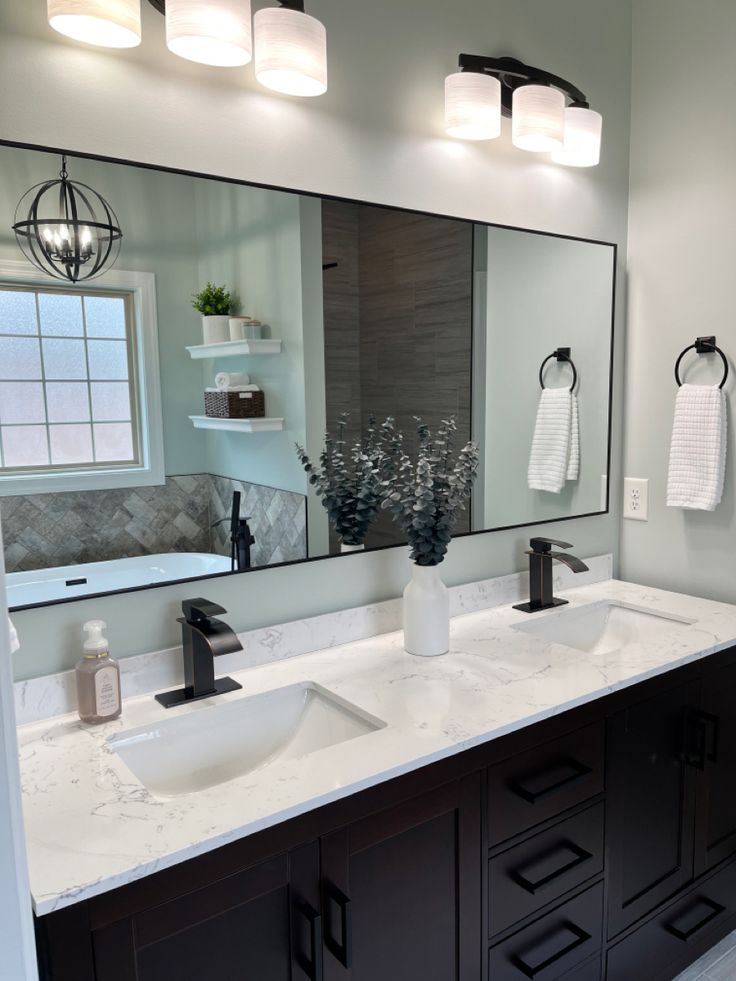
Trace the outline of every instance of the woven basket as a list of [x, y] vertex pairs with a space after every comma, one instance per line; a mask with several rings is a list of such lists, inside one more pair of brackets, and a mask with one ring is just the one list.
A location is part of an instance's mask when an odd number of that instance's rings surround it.
[[207, 417], [224, 418], [261, 418], [265, 416], [265, 397], [263, 391], [253, 392], [237, 392], [219, 391], [217, 392], [205, 392], [205, 413]]

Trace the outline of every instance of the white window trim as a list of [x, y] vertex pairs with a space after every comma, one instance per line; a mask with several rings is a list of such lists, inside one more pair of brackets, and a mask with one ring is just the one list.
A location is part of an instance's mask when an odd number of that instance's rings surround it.
[[[103, 471], [82, 469], [55, 474], [43, 471], [37, 473], [0, 475], [0, 497], [70, 491], [90, 491], [164, 484], [165, 475], [155, 276], [151, 273], [113, 269], [96, 278], [88, 287], [83, 283], [78, 284], [81, 291], [96, 288], [130, 293], [133, 301], [135, 341], [134, 345], [138, 360], [137, 368], [142, 442], [142, 462], [140, 466]], [[0, 260], [0, 279], [9, 284], [42, 289], [51, 285], [48, 279], [42, 277], [32, 264], [22, 261]], [[55, 280], [53, 285], [58, 288], [59, 283]]]

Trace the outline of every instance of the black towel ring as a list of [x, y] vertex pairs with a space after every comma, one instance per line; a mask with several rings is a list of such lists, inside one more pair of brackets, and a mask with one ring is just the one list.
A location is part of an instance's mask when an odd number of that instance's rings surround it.
[[681, 387], [682, 383], [679, 373], [680, 365], [684, 357], [689, 351], [694, 350], [699, 354], [716, 353], [720, 356], [724, 367], [724, 376], [718, 388], [723, 388], [729, 376], [729, 363], [724, 353], [717, 345], [715, 336], [698, 337], [693, 344], [685, 348], [676, 360], [674, 372], [678, 387]]
[[577, 371], [571, 356], [571, 348], [558, 348], [551, 354], [544, 359], [540, 367], [539, 374], [540, 387], [544, 390], [545, 388], [543, 376], [545, 367], [550, 360], [555, 359], [559, 362], [567, 362], [571, 367], [573, 374], [573, 379], [570, 388], [570, 392], [574, 391], [577, 381]]

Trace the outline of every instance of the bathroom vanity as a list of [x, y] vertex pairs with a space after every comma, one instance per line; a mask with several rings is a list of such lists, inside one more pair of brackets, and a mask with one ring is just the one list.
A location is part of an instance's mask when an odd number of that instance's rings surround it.
[[[127, 700], [123, 720], [89, 731], [64, 716], [20, 728], [29, 854], [42, 976], [57, 981], [155, 981], [159, 978], [357, 981], [520, 981], [524, 978], [626, 981], [667, 981], [736, 925], [736, 608], [609, 580], [565, 591], [570, 606], [528, 617], [506, 604], [454, 618], [451, 654], [427, 661], [406, 656], [398, 634], [387, 634], [234, 673], [244, 689], [167, 713], [149, 695]], [[321, 746], [302, 756], [297, 749], [310, 726], [310, 698], [331, 714]], [[285, 718], [294, 715], [269, 755], [263, 740], [268, 717]], [[237, 740], [253, 756], [238, 773], [231, 746]], [[308, 690], [301, 718], [285, 692]], [[130, 739], [147, 743], [137, 759], [123, 751]], [[196, 734], [209, 769], [195, 767]]]

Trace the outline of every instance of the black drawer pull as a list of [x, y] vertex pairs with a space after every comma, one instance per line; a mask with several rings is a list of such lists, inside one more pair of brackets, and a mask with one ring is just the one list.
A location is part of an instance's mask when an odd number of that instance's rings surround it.
[[703, 919], [702, 919], [691, 928], [682, 930], [674, 923], [664, 924], [665, 930], [681, 941], [686, 942], [697, 933], [723, 913], [727, 908], [719, 904], [706, 898], [700, 898], [698, 902], [707, 907], [709, 911]]
[[591, 935], [571, 922], [567, 921], [562, 924], [561, 928], [573, 934], [575, 938], [558, 951], [537, 964], [530, 964], [519, 955], [513, 955], [511, 961], [526, 977], [533, 979], [537, 977], [547, 968], [591, 939]]
[[322, 921], [321, 914], [305, 901], [297, 900], [294, 905], [295, 911], [304, 917], [309, 924], [310, 938], [310, 952], [308, 957], [301, 953], [297, 953], [296, 960], [310, 981], [321, 981], [323, 972], [322, 959], [323, 942], [322, 937]]
[[[701, 771], [705, 770], [707, 762], [717, 763], [719, 735], [719, 718], [701, 710], [690, 710], [686, 716], [686, 737], [684, 757], [688, 764]], [[708, 737], [710, 733], [710, 747], [708, 743]]]
[[575, 857], [568, 861], [552, 872], [536, 880], [530, 879], [517, 869], [509, 873], [512, 879], [529, 893], [534, 894], [548, 886], [561, 876], [570, 871], [584, 864], [593, 858], [593, 854], [570, 841], [564, 841], [550, 851], [550, 854], [563, 850], [573, 853]]
[[[327, 920], [328, 926], [325, 935], [325, 946], [346, 969], [350, 969], [352, 958], [352, 928], [351, 901], [344, 893], [331, 883], [324, 883], [323, 887], [324, 903], [327, 910]], [[331, 908], [334, 904], [338, 908], [340, 915], [340, 941], [336, 940], [331, 929]]]
[[[529, 803], [534, 804], [541, 800], [553, 795], [578, 780], [592, 773], [592, 769], [570, 757], [566, 757], [547, 765], [544, 769], [525, 776], [523, 780], [527, 783], [550, 771], [554, 772], [556, 779], [540, 789], [535, 790], [531, 789], [520, 780], [514, 780], [510, 782], [509, 789], [514, 793]], [[561, 777], [556, 774], [562, 769], [566, 769], [570, 772]]]

